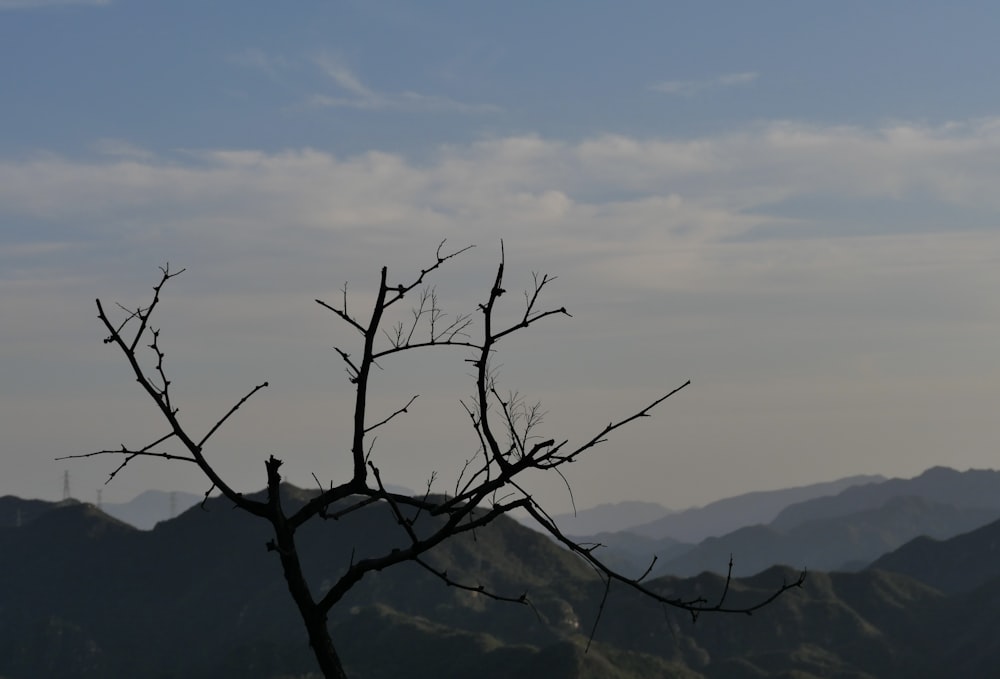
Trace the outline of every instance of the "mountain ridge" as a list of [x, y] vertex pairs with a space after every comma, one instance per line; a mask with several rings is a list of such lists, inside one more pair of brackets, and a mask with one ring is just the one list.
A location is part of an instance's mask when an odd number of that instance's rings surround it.
[[885, 480], [881, 475], [855, 475], [832, 481], [767, 491], [754, 491], [715, 501], [706, 505], [676, 512], [651, 522], [630, 527], [627, 531], [657, 539], [667, 537], [683, 542], [694, 543], [709, 537], [721, 535], [745, 525], [769, 523], [786, 507], [807, 498], [833, 494], [852, 486]]
[[1000, 471], [975, 469], [960, 471], [941, 466], [935, 466], [910, 479], [896, 478], [848, 487], [834, 495], [819, 497], [788, 505], [770, 523], [775, 529], [786, 529], [810, 519], [829, 518], [868, 509], [876, 509], [891, 497], [903, 495], [920, 496], [932, 501], [963, 507], [985, 507], [1000, 508]]
[[[592, 570], [550, 540], [506, 517], [443, 545], [427, 558], [455, 579], [515, 597], [526, 591], [533, 608], [496, 602], [468, 591], [447, 587], [423, 569], [409, 563], [365, 579], [331, 612], [330, 625], [353, 678], [382, 679], [399, 676], [429, 677], [500, 676], [635, 679], [654, 676], [712, 679], [750, 677], [884, 679], [894, 677], [987, 676], [1000, 662], [991, 632], [1000, 622], [1000, 574], [984, 573], [976, 588], [950, 593], [907, 574], [874, 567], [855, 573], [811, 571], [803, 585], [750, 616], [702, 615], [695, 626], [685, 613], [663, 608], [616, 584], [605, 599], [605, 586]], [[0, 675], [12, 679], [121, 679], [139, 676], [204, 679], [274, 679], [316, 676], [302, 628], [273, 554], [266, 551], [267, 527], [217, 497], [145, 532], [126, 525], [88, 504], [56, 504], [18, 527], [0, 524]], [[374, 504], [337, 521], [314, 521], [301, 528], [302, 559], [319, 590], [353, 558], [385, 549], [401, 533], [389, 510]], [[734, 606], [762, 599], [799, 573], [788, 566], [770, 566], [753, 575], [730, 580], [718, 573], [652, 578], [645, 585], [665, 595], [719, 601]], [[965, 534], [971, 559], [994, 537], [982, 529]], [[282, 486], [290, 508], [316, 492]], [[941, 542], [940, 559], [961, 540]], [[592, 651], [583, 652], [594, 629]], [[921, 499], [912, 506], [933, 505]]]

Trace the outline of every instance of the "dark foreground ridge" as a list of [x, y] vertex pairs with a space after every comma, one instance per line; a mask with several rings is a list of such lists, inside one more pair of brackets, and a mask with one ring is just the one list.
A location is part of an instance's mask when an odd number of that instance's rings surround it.
[[[905, 574], [873, 569], [855, 573], [811, 573], [804, 587], [751, 616], [690, 618], [664, 610], [625, 590], [611, 592], [590, 652], [583, 652], [603, 593], [603, 585], [586, 566], [548, 539], [505, 518], [475, 533], [451, 540], [434, 554], [434, 566], [499, 592], [529, 594], [534, 610], [490, 600], [473, 592], [446, 587], [420, 567], [386, 571], [365, 579], [330, 619], [352, 677], [440, 677], [642, 677], [889, 677], [986, 676], [1000, 665], [1000, 649], [987, 642], [1000, 621], [999, 563], [966, 581], [962, 564], [984, 552], [999, 529], [997, 525], [928, 547], [918, 541], [899, 550], [922, 548], [923, 558], [940, 561], [941, 569]], [[309, 676], [315, 666], [278, 567], [265, 551], [266, 531], [218, 499], [147, 531], [137, 530], [83, 503], [43, 503], [7, 498], [0, 500], [3, 510], [22, 508], [20, 526], [0, 520], [0, 676], [6, 679], [166, 677], [269, 679]], [[372, 506], [342, 519], [305, 526], [315, 547], [303, 555], [310, 573], [333, 577], [353, 559], [383, 547], [394, 525], [386, 507]], [[798, 568], [777, 566], [731, 584], [733, 602], [749, 601], [798, 576]], [[719, 593], [725, 579], [721, 575], [705, 573], [692, 578], [664, 577], [654, 582], [659, 591], [685, 593]], [[308, 493], [288, 487], [289, 501], [304, 500]], [[944, 563], [960, 549], [966, 560]]]

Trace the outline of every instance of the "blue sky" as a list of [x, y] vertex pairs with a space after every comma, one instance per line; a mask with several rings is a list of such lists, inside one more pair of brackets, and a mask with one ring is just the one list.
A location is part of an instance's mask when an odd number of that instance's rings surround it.
[[[311, 300], [334, 296], [347, 279], [361, 307], [383, 263], [401, 276], [427, 265], [439, 240], [478, 245], [435, 280], [451, 311], [471, 309], [487, 291], [503, 237], [513, 289], [526, 286], [534, 269], [558, 275], [549, 300], [574, 312], [512, 342], [501, 356], [504, 385], [542, 400], [552, 436], [577, 437], [690, 378], [694, 386], [570, 471], [581, 506], [622, 499], [654, 500], [677, 509], [739, 492], [865, 473], [912, 475], [933, 464], [995, 468], [998, 435], [1000, 308], [1000, 51], [994, 46], [1000, 11], [988, 2], [694, 3], [241, 2], [0, 0], [0, 418], [4, 465], [0, 493], [56, 498], [68, 468], [78, 497], [93, 499], [112, 461], [67, 464], [51, 458], [156, 436], [161, 428], [117, 356], [102, 343], [92, 299], [143, 302], [163, 261], [189, 269], [168, 288], [161, 324], [182, 407], [194, 429], [207, 426], [239, 395], [265, 378], [275, 384], [208, 451], [237, 485], [250, 491], [263, 485], [263, 460], [274, 451], [298, 483], [342, 475], [350, 388], [330, 346], [352, 340]], [[457, 401], [471, 390], [460, 355], [394, 365], [379, 384], [375, 405], [391, 413], [402, 394], [421, 393], [420, 409], [381, 437], [375, 450], [389, 482], [420, 488], [432, 470], [445, 479], [475, 445]], [[204, 491], [196, 476], [175, 466], [144, 464], [104, 488], [105, 500], [127, 499], [147, 487]], [[556, 512], [569, 506], [560, 484], [536, 481]]]

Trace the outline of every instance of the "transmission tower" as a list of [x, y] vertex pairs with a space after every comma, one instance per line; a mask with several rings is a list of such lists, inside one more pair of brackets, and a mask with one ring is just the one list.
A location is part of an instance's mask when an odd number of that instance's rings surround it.
[[172, 519], [176, 517], [176, 492], [172, 491], [169, 496], [170, 512], [170, 518]]
[[62, 493], [63, 500], [67, 500], [71, 497], [70, 480], [68, 470], [64, 470], [63, 487], [63, 495]]

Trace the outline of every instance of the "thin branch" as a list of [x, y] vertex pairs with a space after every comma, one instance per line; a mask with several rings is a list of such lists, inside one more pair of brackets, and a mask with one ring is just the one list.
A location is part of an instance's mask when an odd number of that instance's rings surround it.
[[209, 489], [205, 492], [202, 500], [200, 504], [200, 508], [204, 511], [207, 511], [207, 507], [206, 504], [212, 491], [216, 490], [216, 485], [213, 483]]
[[[266, 516], [267, 506], [263, 503], [248, 499], [231, 488], [208, 462], [204, 456], [201, 448], [184, 429], [177, 417], [178, 409], [172, 406], [169, 397], [170, 383], [162, 369], [163, 353], [158, 346], [157, 331], [146, 328], [153, 309], [158, 305], [162, 288], [167, 281], [185, 271], [170, 273], [169, 266], [161, 267], [161, 280], [154, 288], [154, 300], [144, 312], [138, 312], [135, 317], [141, 319], [139, 330], [131, 342], [126, 342], [121, 333], [112, 323], [106, 313], [100, 300], [96, 300], [99, 318], [110, 334], [104, 341], [119, 346], [139, 383], [156, 405], [169, 425], [173, 434], [188, 451], [195, 462], [213, 485], [221, 490], [224, 495], [246, 511], [258, 516]], [[154, 385], [138, 361], [135, 348], [147, 329], [152, 335], [151, 347], [158, 356], [157, 370], [163, 382], [162, 388]]]
[[422, 284], [425, 277], [430, 273], [434, 271], [447, 261], [475, 247], [474, 245], [469, 245], [446, 255], [442, 255], [441, 253], [447, 239], [440, 241], [435, 254], [436, 260], [434, 264], [425, 269], [421, 269], [420, 275], [414, 281], [409, 284], [401, 284], [391, 288], [394, 295], [386, 298], [385, 305], [387, 307], [402, 299], [404, 295]]
[[606, 441], [609, 434], [637, 419], [648, 417], [651, 410], [666, 400], [691, 384], [690, 379], [683, 384], [655, 400], [645, 407], [630, 416], [616, 422], [611, 422], [598, 433], [585, 443], [563, 456], [557, 456], [553, 454], [546, 455], [554, 462], [549, 466], [555, 466], [571, 461], [586, 451]]
[[402, 511], [399, 506], [387, 492], [381, 479], [381, 475], [379, 469], [373, 464], [369, 462], [369, 465], [372, 471], [378, 487], [382, 495], [384, 495], [387, 503], [396, 520], [397, 524], [403, 527], [410, 539], [412, 544], [418, 544], [419, 540], [413, 528], [413, 521], [403, 516]]
[[72, 459], [85, 458], [107, 454], [120, 454], [135, 455], [146, 454], [152, 448], [175, 436], [174, 432], [170, 432], [141, 449], [137, 450], [127, 449], [124, 444], [118, 449], [109, 449], [80, 454], [75, 454], [53, 458], [57, 461]]
[[716, 605], [709, 605], [704, 597], [698, 597], [686, 600], [678, 597], [665, 596], [641, 583], [638, 579], [626, 577], [606, 565], [593, 555], [593, 551], [583, 548], [576, 542], [564, 535], [553, 522], [541, 513], [535, 502], [524, 505], [525, 510], [534, 518], [536, 522], [559, 542], [578, 555], [600, 572], [604, 578], [622, 583], [649, 598], [666, 605], [687, 611], [695, 621], [699, 615], [707, 612], [749, 615], [766, 606], [789, 590], [802, 587], [806, 577], [804, 569], [792, 583], [785, 581], [768, 596], [750, 605], [729, 607], [724, 600], [732, 578], [732, 563], [723, 590], [723, 596]]
[[[113, 324], [97, 299], [99, 317], [109, 334], [104, 341], [121, 349], [140, 385], [157, 406], [171, 431], [144, 448], [97, 451], [58, 459], [111, 455], [123, 456], [108, 481], [138, 456], [195, 462], [212, 484], [201, 503], [203, 509], [216, 487], [236, 506], [267, 520], [275, 531], [266, 546], [279, 555], [289, 589], [305, 621], [310, 641], [326, 676], [343, 676], [326, 627], [326, 613], [366, 575], [412, 560], [446, 585], [501, 601], [531, 605], [526, 593], [513, 597], [454, 580], [446, 570], [435, 568], [424, 555], [442, 543], [468, 532], [475, 541], [478, 529], [515, 510], [522, 509], [553, 539], [583, 560], [603, 582], [604, 588], [587, 642], [588, 650], [593, 642], [613, 585], [624, 586], [664, 606], [686, 611], [695, 619], [704, 612], [751, 614], [793, 588], [802, 587], [807, 572], [747, 606], [729, 603], [734, 559], [730, 556], [728, 573], [715, 604], [702, 596], [687, 599], [663, 592], [644, 582], [656, 565], [656, 556], [638, 578], [623, 576], [595, 554], [600, 544], [579, 542], [563, 534], [554, 521], [522, 484], [520, 476], [530, 470], [553, 471], [563, 480], [576, 513], [572, 488], [561, 468], [606, 441], [617, 430], [645, 416], [670, 397], [690, 385], [688, 381], [626, 417], [611, 422], [576, 447], [569, 447], [568, 439], [538, 436], [545, 415], [538, 403], [530, 405], [515, 391], [502, 398], [498, 389], [497, 346], [502, 339], [553, 315], [571, 316], [564, 308], [541, 307], [541, 294], [556, 277], [533, 272], [531, 287], [524, 292], [524, 307], [511, 325], [497, 323], [497, 312], [504, 289], [505, 257], [503, 240], [495, 278], [486, 299], [476, 307], [482, 314], [482, 334], [471, 339], [472, 314], [460, 314], [449, 320], [439, 304], [436, 289], [425, 284], [428, 275], [472, 246], [445, 254], [442, 240], [435, 252], [435, 260], [406, 283], [389, 284], [388, 268], [382, 267], [370, 318], [364, 322], [348, 311], [347, 284], [343, 284], [340, 307], [315, 300], [361, 334], [363, 341], [360, 358], [334, 346], [356, 391], [350, 441], [351, 479], [325, 487], [313, 473], [319, 491], [287, 517], [282, 506], [280, 461], [272, 454], [267, 461], [267, 502], [252, 501], [228, 486], [206, 459], [203, 447], [226, 422], [268, 382], [260, 383], [238, 401], [197, 442], [185, 431], [173, 402], [159, 330], [150, 324], [166, 282], [181, 273], [164, 266], [149, 306], [130, 309], [120, 305], [125, 319]], [[430, 495], [436, 475], [432, 473], [423, 496], [415, 497], [388, 491], [371, 457], [376, 437], [371, 433], [406, 412], [419, 396], [413, 395], [404, 405], [378, 421], [368, 424], [369, 382], [372, 367], [382, 369], [378, 360], [392, 354], [434, 346], [471, 348], [475, 391], [471, 401], [461, 401], [479, 445], [459, 471], [453, 497]], [[350, 564], [317, 601], [303, 573], [295, 540], [297, 529], [314, 516], [336, 520], [378, 503], [384, 504], [405, 535], [400, 545], [381, 554], [357, 560], [352, 549]], [[419, 288], [419, 294], [407, 320], [392, 323], [385, 310]], [[144, 370], [136, 356], [140, 341], [156, 356], [155, 365]], [[175, 437], [186, 454], [155, 451], [155, 447]], [[389, 348], [376, 349], [385, 336]]]
[[269, 386], [269, 383], [265, 381], [255, 387], [243, 397], [218, 421], [213, 426], [197, 444], [199, 448], [203, 447], [205, 443], [245, 402], [260, 390]]
[[598, 609], [597, 615], [595, 617], [585, 648], [585, 653], [589, 651], [597, 631], [598, 625], [602, 617], [610, 591], [611, 585], [611, 578], [605, 578], [604, 581], [605, 587]]
[[[658, 556], [654, 554], [649, 564], [645, 570], [636, 580], [638, 582], [642, 582], [652, 571], [658, 559]], [[730, 562], [730, 572], [732, 567], [732, 556]]]
[[460, 583], [449, 577], [447, 571], [441, 571], [436, 569], [419, 557], [412, 559], [419, 565], [432, 574], [444, 582], [447, 586], [452, 587], [484, 596], [497, 601], [528, 605], [534, 610], [534, 607], [529, 600], [526, 592], [514, 597], [500, 595], [487, 589], [484, 585], [471, 586]]
[[150, 305], [143, 311], [137, 310], [136, 315], [140, 320], [140, 324], [135, 336], [129, 347], [129, 351], [134, 352], [138, 343], [146, 328], [149, 319], [153, 311], [159, 302], [160, 291], [167, 281], [183, 273], [187, 269], [183, 268], [171, 274], [168, 262], [164, 266], [159, 267], [162, 275], [159, 283], [154, 288], [154, 298]]
[[405, 405], [392, 413], [380, 421], [365, 428], [365, 434], [387, 423], [397, 416], [408, 412], [408, 408], [417, 399], [419, 395], [413, 395]]
[[345, 352], [338, 347], [334, 347], [335, 351], [339, 354], [348, 367], [347, 371], [349, 375], [349, 379], [353, 384], [355, 382], [359, 373], [359, 369], [350, 358], [350, 355]]
[[398, 345], [400, 346], [392, 345], [388, 348], [380, 350], [374, 353], [373, 359], [377, 360], [386, 356], [402, 352], [420, 348], [435, 347], [465, 347], [469, 348], [480, 349], [482, 346], [468, 341], [454, 340], [442, 340], [440, 341], [429, 341]]
[[354, 327], [363, 334], [365, 333], [365, 328], [345, 312], [319, 299], [314, 299], [318, 304], [338, 315], [342, 319]]
[[119, 449], [108, 449], [81, 454], [77, 454], [54, 458], [58, 460], [85, 458], [103, 455], [123, 455], [125, 459], [109, 475], [105, 482], [106, 486], [130, 462], [137, 457], [148, 457], [189, 462], [198, 462], [193, 457], [163, 452], [151, 451], [152, 448], [175, 436], [175, 432], [170, 432], [159, 439], [138, 450], [130, 449], [123, 444]]
[[[495, 506], [475, 517], [471, 516], [476, 504], [470, 503], [454, 510], [433, 534], [412, 543], [407, 547], [395, 548], [382, 556], [367, 558], [352, 564], [317, 603], [318, 610], [327, 611], [369, 572], [380, 571], [400, 563], [413, 560], [441, 543], [458, 535], [487, 525], [500, 516], [508, 513], [517, 508], [526, 506], [526, 500], [520, 499], [507, 504]], [[394, 495], [393, 500], [398, 502], [399, 497]], [[412, 504], [413, 498], [408, 498], [408, 504]]]

